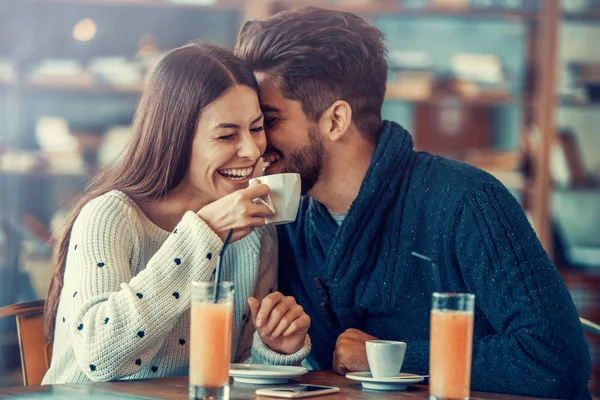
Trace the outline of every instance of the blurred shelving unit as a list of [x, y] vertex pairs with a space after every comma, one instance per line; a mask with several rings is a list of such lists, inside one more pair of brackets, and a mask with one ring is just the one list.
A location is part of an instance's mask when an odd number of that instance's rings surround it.
[[[561, 4], [566, 7], [559, 22], [559, 51], [557, 56], [559, 97], [555, 111], [555, 118], [558, 142], [569, 168], [565, 168], [572, 179], [566, 182], [556, 182], [552, 197], [552, 207], [551, 211], [560, 248], [557, 265], [570, 267], [561, 269], [561, 274], [570, 291], [581, 316], [596, 321], [600, 320], [600, 225], [600, 160], [598, 153], [600, 142], [600, 2], [596, 0], [572, 1], [563, 0]], [[587, 338], [592, 358], [592, 379], [590, 385], [594, 395], [600, 393], [600, 339], [590, 334]]]
[[[549, 169], [551, 145], [555, 137], [554, 113], [557, 104], [562, 107], [593, 108], [599, 106], [557, 96], [555, 86], [557, 71], [548, 60], [557, 59], [558, 31], [561, 21], [588, 23], [600, 23], [600, 11], [561, 13], [559, 0], [536, 1], [537, 8], [497, 8], [471, 7], [469, 1], [430, 0], [426, 6], [414, 6], [414, 1], [390, 0], [369, 1], [353, 0], [217, 0], [213, 1], [121, 0], [25, 0], [11, 3], [4, 1], [8, 8], [0, 17], [8, 18], [11, 9], [18, 16], [17, 23], [27, 22], [27, 13], [32, 15], [30, 23], [47, 22], [47, 27], [30, 26], [26, 29], [15, 27], [15, 21], [6, 21], [8, 27], [18, 31], [13, 37], [20, 38], [19, 50], [8, 56], [16, 60], [17, 69], [32, 67], [37, 61], [35, 51], [41, 48], [32, 43], [56, 24], [74, 23], [78, 18], [97, 13], [100, 21], [108, 13], [130, 13], [146, 19], [151, 12], [173, 15], [188, 14], [223, 13], [233, 15], [230, 26], [219, 26], [226, 36], [225, 45], [232, 45], [240, 22], [248, 18], [264, 18], [280, 10], [312, 5], [333, 8], [357, 13], [372, 19], [382, 15], [424, 19], [450, 17], [468, 20], [512, 21], [524, 24], [526, 32], [525, 54], [523, 67], [525, 80], [521, 92], [513, 96], [490, 98], [483, 96], [466, 97], [454, 96], [454, 100], [475, 106], [486, 107], [517, 107], [523, 114], [521, 132], [525, 137], [536, 131], [538, 139], [537, 148], [534, 158], [535, 171], [527, 185], [534, 187], [522, 202], [533, 219], [536, 230], [545, 248], [552, 254], [552, 246], [549, 201], [552, 188]], [[23, 136], [34, 128], [22, 114], [26, 113], [21, 104], [29, 99], [58, 94], [62, 96], [91, 96], [97, 99], [106, 96], [108, 102], [118, 97], [126, 105], [133, 106], [144, 83], [116, 84], [95, 81], [83, 82], [66, 82], [36, 81], [22, 75], [9, 82], [0, 76], [0, 97], [9, 97], [12, 103], [10, 128], [5, 136], [17, 141], [19, 147], [30, 145], [30, 141], [15, 136]], [[98, 39], [97, 47], [75, 42], [69, 37], [70, 31], [63, 29], [55, 49], [60, 57], [70, 56], [87, 62], [96, 57], [134, 57], [135, 46], [119, 45], [116, 54], [111, 54], [105, 43]], [[404, 95], [391, 95], [386, 99], [414, 104], [435, 104], [445, 101], [445, 96], [433, 95], [424, 98], [415, 98]], [[61, 7], [71, 13], [73, 17], [54, 22], [41, 18], [47, 7]], [[184, 43], [194, 36], [190, 35], [179, 42], [160, 39], [161, 32], [154, 36], [161, 51]], [[42, 49], [41, 57], [50, 57], [52, 49]], [[48, 39], [40, 39], [46, 45]]]
[[[195, 38], [204, 39], [231, 47], [242, 19], [267, 17], [277, 11], [311, 5], [333, 8], [357, 13], [371, 19], [379, 17], [420, 19], [453, 18], [468, 21], [486, 20], [522, 24], [526, 32], [522, 65], [524, 81], [519, 91], [498, 96], [476, 95], [465, 96], [453, 95], [450, 100], [480, 109], [519, 109], [523, 116], [518, 130], [524, 136], [538, 132], [538, 147], [535, 152], [533, 174], [524, 177], [525, 186], [533, 189], [523, 190], [522, 203], [532, 217], [537, 232], [545, 248], [552, 254], [552, 247], [549, 202], [552, 187], [549, 169], [550, 149], [555, 136], [554, 109], [558, 102], [555, 88], [556, 70], [548, 61], [557, 58], [557, 32], [561, 17], [559, 0], [523, 0], [523, 4], [535, 3], [540, 7], [504, 8], [471, 7], [469, 1], [443, 0], [420, 1], [426, 6], [415, 6], [415, 0], [383, 0], [373, 1], [349, 0], [216, 0], [212, 1], [122, 0], [24, 0], [15, 3], [4, 0], [4, 12], [0, 14], [0, 22], [7, 22], [1, 30], [16, 38], [16, 46], [0, 45], [0, 62], [3, 56], [14, 63], [15, 73], [11, 80], [0, 75], [0, 99], [5, 98], [8, 126], [0, 128], [5, 134], [0, 137], [0, 149], [36, 150], [35, 118], [47, 112], [62, 116], [71, 122], [74, 130], [104, 130], [106, 121], [120, 125], [127, 125], [142, 87], [139, 54], [144, 44], [139, 42], [144, 38], [153, 49], [162, 52]], [[105, 59], [120, 58], [121, 64], [139, 74], [141, 78], [123, 82], [108, 82], [99, 74], [91, 74], [84, 68], [98, 59]], [[448, 102], [448, 96], [436, 93], [416, 97], [403, 93], [388, 95], [387, 101], [429, 106]], [[44, 60], [54, 59], [56, 65], [45, 65], [51, 70], [55, 68], [72, 68], [77, 71], [77, 79], [39, 79], [35, 67], [40, 70]], [[88, 42], [73, 40], [73, 25], [86, 18], [95, 20], [96, 37]], [[599, 13], [571, 13], [564, 16], [565, 20], [600, 21]], [[89, 123], [83, 114], [87, 103], [91, 107], [105, 108], [103, 117], [94, 114]], [[13, 172], [14, 185], [23, 185], [31, 176], [27, 171]], [[563, 99], [559, 103], [571, 107], [596, 107]], [[37, 177], [52, 181], [56, 175], [33, 172]], [[14, 217], [23, 211], [21, 202], [15, 201], [20, 210], [8, 213]], [[61, 65], [59, 60], [72, 59], [73, 65]], [[197, 31], [187, 27], [196, 19]], [[123, 22], [128, 22], [131, 27], [122, 27]], [[48, 224], [48, 214], [42, 219]], [[115, 43], [114, 37], [123, 38]]]

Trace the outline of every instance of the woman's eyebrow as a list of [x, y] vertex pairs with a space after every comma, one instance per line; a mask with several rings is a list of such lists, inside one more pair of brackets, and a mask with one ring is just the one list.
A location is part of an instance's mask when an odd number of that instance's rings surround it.
[[[221, 123], [215, 127], [211, 129], [213, 131], [222, 128], [234, 128], [234, 129], [239, 128], [241, 127], [237, 124], [233, 123]], [[263, 118], [263, 114], [261, 114], [251, 122], [251, 125], [259, 121]]]

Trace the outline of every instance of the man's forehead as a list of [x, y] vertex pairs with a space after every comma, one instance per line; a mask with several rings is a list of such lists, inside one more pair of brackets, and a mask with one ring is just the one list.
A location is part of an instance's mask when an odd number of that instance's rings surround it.
[[260, 88], [260, 101], [262, 113], [269, 113], [290, 114], [298, 111], [303, 112], [301, 103], [296, 100], [287, 98], [282, 90], [280, 85], [281, 79], [280, 77], [264, 72], [255, 72], [254, 73]]
[[254, 71], [254, 75], [256, 79], [259, 84], [269, 84], [270, 86], [279, 87], [279, 78], [273, 75], [263, 71]]
[[271, 112], [271, 113], [280, 112], [285, 103], [285, 99], [279, 85], [277, 78], [263, 72], [254, 72], [260, 88], [260, 94], [261, 108], [264, 113]]
[[281, 111], [279, 108], [269, 104], [266, 104], [262, 103], [261, 105], [261, 109], [263, 113], [276, 113]]
[[282, 96], [283, 98], [283, 93], [281, 91], [281, 78], [277, 76], [263, 72], [254, 72], [255, 77], [261, 89], [261, 93], [263, 91], [272, 96]]

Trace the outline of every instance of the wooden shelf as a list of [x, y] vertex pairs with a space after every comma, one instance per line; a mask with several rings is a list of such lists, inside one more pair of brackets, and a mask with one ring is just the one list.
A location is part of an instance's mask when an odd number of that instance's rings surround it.
[[416, 9], [401, 9], [400, 14], [428, 16], [433, 16], [437, 15], [442, 16], [446, 15], [451, 16], [474, 18], [483, 18], [509, 20], [521, 20], [535, 22], [538, 17], [537, 13], [531, 12], [521, 12], [496, 10], [474, 9], [459, 10], [455, 9], [427, 8], [422, 10]]
[[415, 98], [391, 95], [386, 97], [385, 100], [392, 101], [400, 101], [418, 103], [440, 103], [450, 99], [456, 99], [463, 103], [475, 105], [490, 106], [508, 106], [512, 105], [519, 106], [524, 105], [524, 102], [510, 97], [503, 98], [497, 97], [484, 97], [486, 96], [467, 98], [469, 97], [451, 96], [437, 96], [426, 98]]
[[0, 82], [0, 87], [10, 87], [22, 90], [27, 92], [44, 91], [67, 92], [89, 94], [119, 94], [138, 95], [142, 92], [142, 87], [136, 85], [128, 86], [120, 86], [105, 84], [83, 84], [77, 83], [51, 82], [30, 82], [16, 83]]
[[20, 176], [39, 178], [45, 178], [62, 179], [69, 180], [74, 179], [81, 180], [86, 178], [90, 178], [92, 175], [81, 172], [50, 172], [41, 170], [21, 171], [6, 171], [0, 170], [0, 176], [13, 177], [22, 177]]
[[46, 82], [27, 82], [20, 85], [23, 90], [30, 91], [52, 91], [79, 92], [89, 94], [137, 94], [141, 93], [142, 87], [135, 85], [126, 86], [103, 84], [78, 84]]
[[600, 10], [594, 10], [589, 12], [577, 13], [563, 13], [562, 18], [564, 21], [577, 22], [600, 23]]
[[[15, 87], [27, 92], [42, 91], [71, 92], [89, 94], [116, 94], [139, 95], [143, 88], [136, 86], [116, 86], [105, 84], [91, 84], [91, 85], [75, 83], [55, 82], [27, 82], [19, 84], [12, 83], [0, 82], [0, 87]], [[495, 106], [506, 106], [511, 105], [528, 106], [528, 102], [508, 96], [504, 97], [494, 96], [466, 97], [454, 96], [438, 96], [427, 98], [418, 98], [406, 96], [387, 95], [385, 99], [392, 101], [401, 101], [417, 103], [435, 103], [443, 101], [450, 98], [455, 98], [464, 103]]]
[[400, 2], [396, 1], [389, 1], [381, 0], [374, 4], [354, 4], [332, 3], [326, 0], [315, 1], [305, 0], [281, 0], [276, 4], [289, 8], [297, 8], [305, 6], [314, 6], [333, 9], [371, 16], [383, 14], [388, 14], [418, 16], [451, 16], [473, 18], [512, 19], [534, 21], [538, 19], [538, 14], [534, 12], [527, 12], [495, 10], [464, 8], [443, 8], [439, 7], [407, 8], [402, 6]]
[[561, 98], [558, 104], [559, 107], [580, 108], [600, 108], [600, 103], [594, 103], [584, 102], [577, 100], [566, 98]]
[[244, 7], [244, 0], [216, 0], [214, 4], [206, 5], [187, 3], [178, 3], [165, 0], [34, 0], [39, 3], [47, 3], [76, 5], [125, 6], [139, 7], [158, 8], [208, 10], [238, 10], [242, 11]]

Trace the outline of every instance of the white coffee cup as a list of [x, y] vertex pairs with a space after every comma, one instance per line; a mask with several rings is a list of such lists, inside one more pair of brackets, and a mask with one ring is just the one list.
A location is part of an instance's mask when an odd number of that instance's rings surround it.
[[284, 173], [264, 176], [250, 180], [250, 183], [257, 181], [270, 187], [270, 194], [260, 199], [255, 199], [255, 202], [259, 202], [264, 204], [271, 208], [275, 215], [266, 218], [266, 223], [276, 225], [288, 223], [295, 221], [297, 215], [301, 194], [301, 182], [300, 175], [296, 173]]
[[375, 340], [366, 341], [366, 347], [367, 357], [372, 376], [377, 379], [384, 378], [397, 377], [401, 369], [405, 355], [407, 345], [405, 342], [397, 341]]

